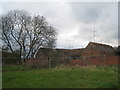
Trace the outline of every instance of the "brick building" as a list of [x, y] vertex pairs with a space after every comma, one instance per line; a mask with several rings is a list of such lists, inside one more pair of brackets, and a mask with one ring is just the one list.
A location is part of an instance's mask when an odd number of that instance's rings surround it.
[[113, 47], [105, 44], [96, 43], [92, 42], [90, 42], [82, 52], [81, 56], [83, 57], [77, 60], [71, 60], [70, 63], [72, 65], [89, 66], [94, 65], [113, 65], [118, 64], [118, 56], [115, 55], [115, 51]]
[[86, 57], [99, 56], [110, 56], [115, 54], [115, 51], [113, 47], [105, 44], [96, 43], [92, 42], [90, 42], [83, 51], [82, 53], [82, 57]]
[[40, 48], [36, 56], [36, 58], [54, 58], [52, 57], [57, 58], [65, 58], [66, 59], [68, 58], [71, 59], [69, 58], [74, 59], [80, 58], [82, 53], [83, 49], [50, 49], [50, 50], [46, 48]]
[[44, 48], [40, 48], [37, 54], [35, 59], [32, 59], [28, 61], [29, 66], [30, 65], [34, 65], [33, 64], [37, 66], [44, 67], [54, 67], [61, 64], [67, 65], [65, 64], [78, 65], [82, 66], [95, 65], [108, 65], [117, 64], [118, 62], [118, 58], [119, 57], [115, 56], [115, 51], [113, 47], [105, 44], [96, 43], [92, 42], [91, 42], [85, 47], [87, 48], [81, 49], [52, 49]]

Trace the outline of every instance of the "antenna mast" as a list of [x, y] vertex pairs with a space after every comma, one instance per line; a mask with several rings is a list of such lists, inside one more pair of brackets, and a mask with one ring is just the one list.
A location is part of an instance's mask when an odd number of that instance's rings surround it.
[[95, 43], [96, 33], [95, 26], [94, 29], [93, 33], [94, 35], [93, 34], [94, 39], [93, 39]]

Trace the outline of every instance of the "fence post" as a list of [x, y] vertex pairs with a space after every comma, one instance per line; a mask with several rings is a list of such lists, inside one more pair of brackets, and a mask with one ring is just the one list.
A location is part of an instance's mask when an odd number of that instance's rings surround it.
[[51, 58], [48, 58], [49, 64], [49, 68], [51, 68]]

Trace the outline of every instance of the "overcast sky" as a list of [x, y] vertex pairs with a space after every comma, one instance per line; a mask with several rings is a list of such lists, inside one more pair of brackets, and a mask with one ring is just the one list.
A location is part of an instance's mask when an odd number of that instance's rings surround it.
[[[57, 38], [57, 43], [56, 47], [59, 48], [84, 48], [90, 41], [94, 41], [95, 40], [96, 42], [108, 44], [113, 46], [117, 46], [118, 44], [118, 3], [116, 2], [102, 2], [104, 3], [96, 2], [97, 3], [93, 2], [35, 2], [29, 3], [31, 2], [25, 2], [21, 3], [17, 2], [10, 3], [6, 2], [7, 3], [1, 3], [2, 5], [2, 12], [3, 14], [8, 12], [10, 10], [20, 9], [21, 10], [26, 10], [32, 15], [42, 15], [46, 17], [46, 19], [49, 23], [51, 25], [56, 28], [58, 33]], [[96, 38], [94, 40], [94, 28], [95, 30], [95, 36]], [[1, 11], [0, 9], [0, 13], [1, 15]]]

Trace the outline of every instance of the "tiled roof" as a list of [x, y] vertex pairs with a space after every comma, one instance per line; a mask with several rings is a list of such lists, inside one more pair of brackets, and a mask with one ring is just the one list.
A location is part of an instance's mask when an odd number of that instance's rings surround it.
[[114, 48], [112, 46], [104, 44], [91, 42], [87, 45], [93, 44], [95, 48], [96, 49], [100, 51], [107, 52], [113, 52], [114, 50]]

